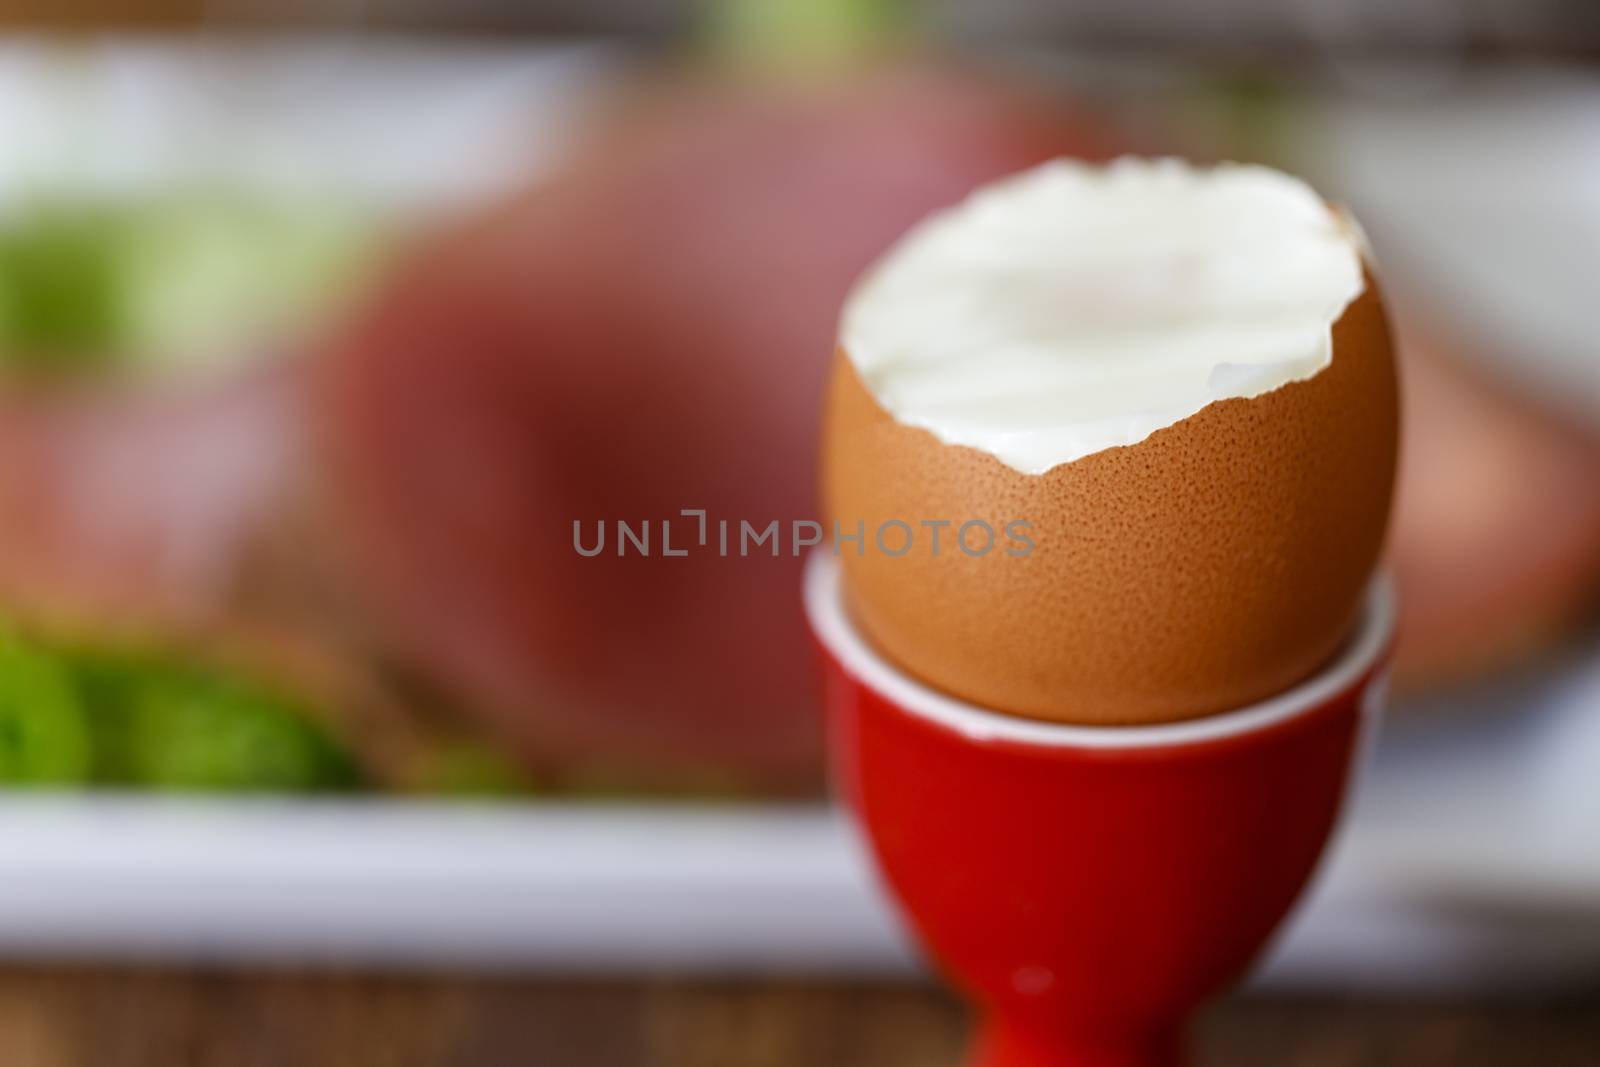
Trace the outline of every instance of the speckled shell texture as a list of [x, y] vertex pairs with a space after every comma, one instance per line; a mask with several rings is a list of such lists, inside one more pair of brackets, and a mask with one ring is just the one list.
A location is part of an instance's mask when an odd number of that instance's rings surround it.
[[[827, 518], [851, 534], [863, 522], [866, 544], [844, 543], [840, 549], [850, 610], [868, 638], [891, 659], [925, 682], [979, 705], [1022, 716], [1086, 724], [1131, 724], [1184, 720], [1235, 708], [1284, 690], [1310, 675], [1335, 653], [1347, 633], [1382, 546], [1396, 468], [1398, 396], [1391, 340], [1380, 296], [1372, 277], [1335, 325], [1333, 361], [1318, 375], [1254, 398], [1222, 400], [1132, 446], [1109, 449], [1030, 477], [981, 451], [943, 444], [929, 432], [900, 424], [878, 405], [843, 352], [837, 352], [824, 423], [822, 490]], [[980, 556], [962, 552], [953, 539], [959, 524], [978, 518], [996, 530], [995, 548]], [[912, 527], [911, 549], [898, 557], [881, 550], [874, 534], [892, 518]], [[1030, 523], [1031, 552], [1004, 532], [1017, 519]], [[907, 542], [903, 528], [887, 527], [883, 543], [896, 552]], [[948, 520], [935, 555], [928, 520]], [[982, 529], [972, 528], [969, 547], [983, 546]]]

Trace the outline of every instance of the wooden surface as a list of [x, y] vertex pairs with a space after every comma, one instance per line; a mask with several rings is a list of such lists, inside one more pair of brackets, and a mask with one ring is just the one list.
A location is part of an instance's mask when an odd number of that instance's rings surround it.
[[[12, 969], [0, 972], [0, 1065], [7, 1067], [505, 1067], [934, 1067], [958, 1064], [965, 1020], [956, 1005], [932, 989], [811, 983], [741, 984], [611, 981], [554, 982], [509, 980], [111, 970]], [[1600, 1064], [1600, 996], [1514, 1005], [1245, 1000], [1225, 1004], [1205, 1017], [1198, 1034], [1201, 1065], [1296, 1067], [1536, 1065], [1543, 1067]]]

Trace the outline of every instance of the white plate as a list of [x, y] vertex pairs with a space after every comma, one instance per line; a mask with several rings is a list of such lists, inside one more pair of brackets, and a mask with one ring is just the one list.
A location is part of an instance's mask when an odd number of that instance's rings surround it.
[[[540, 970], [913, 975], [912, 955], [847, 823], [829, 808], [567, 805], [466, 806], [375, 800], [366, 802], [165, 800], [146, 797], [24, 798], [0, 801], [0, 950], [10, 954], [493, 968]], [[1315, 892], [1267, 963], [1260, 980], [1274, 987], [1404, 990], [1494, 990], [1589, 976], [1600, 963], [1600, 726], [1600, 669], [1582, 668], [1512, 692], [1543, 706], [1450, 713], [1467, 724], [1419, 716], [1397, 723], [1365, 783], [1362, 800]]]

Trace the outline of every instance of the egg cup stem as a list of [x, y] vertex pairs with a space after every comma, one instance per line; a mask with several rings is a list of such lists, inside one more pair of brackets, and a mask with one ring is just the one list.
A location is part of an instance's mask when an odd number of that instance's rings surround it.
[[1070, 1026], [1037, 1029], [1013, 1024], [1001, 1012], [982, 1023], [970, 1060], [970, 1067], [1182, 1067], [1189, 1063], [1184, 1036], [1180, 1029], [1162, 1028], [1105, 1034], [1080, 1031]]

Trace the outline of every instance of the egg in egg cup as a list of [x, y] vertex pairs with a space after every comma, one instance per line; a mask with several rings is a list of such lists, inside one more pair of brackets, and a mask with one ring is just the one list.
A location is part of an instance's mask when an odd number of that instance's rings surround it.
[[1265, 168], [1126, 159], [1103, 168], [1062, 160], [1004, 180], [912, 229], [862, 280], [845, 306], [822, 436], [822, 495], [835, 543], [813, 555], [806, 578], [806, 609], [825, 661], [825, 699], [835, 783], [865, 831], [884, 881], [931, 957], [982, 1011], [975, 1067], [1159, 1067], [1182, 1062], [1184, 1023], [1197, 1006], [1242, 976], [1306, 885], [1337, 822], [1356, 759], [1381, 704], [1396, 611], [1387, 584], [1374, 576], [1390, 509], [1397, 453], [1398, 391], [1387, 316], [1355, 221], [1298, 179]]

